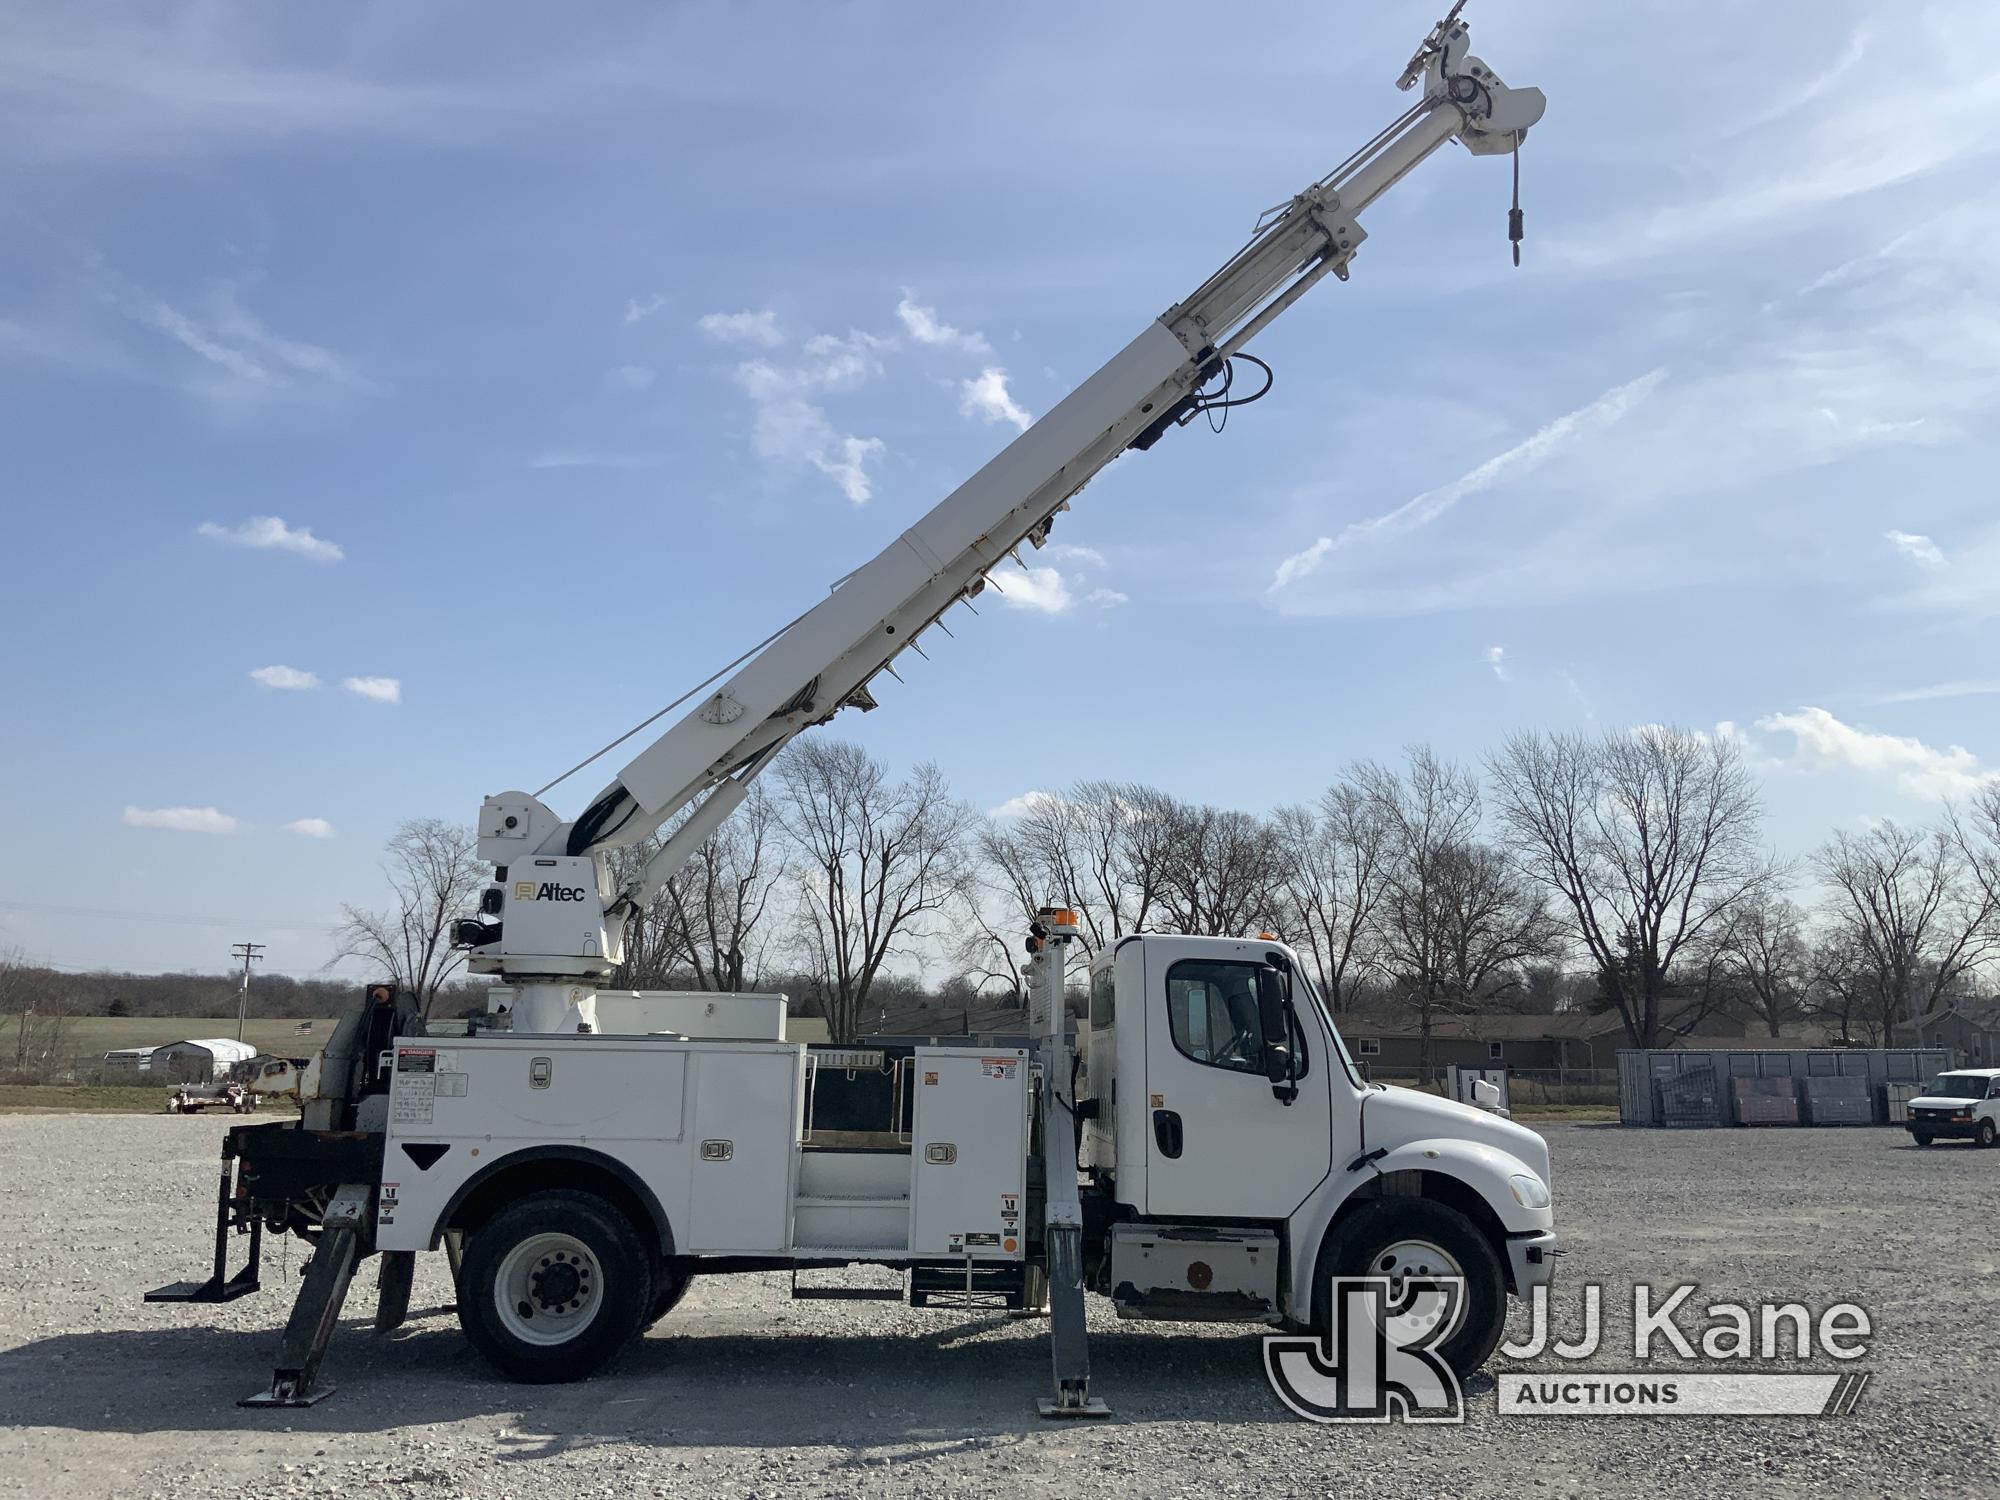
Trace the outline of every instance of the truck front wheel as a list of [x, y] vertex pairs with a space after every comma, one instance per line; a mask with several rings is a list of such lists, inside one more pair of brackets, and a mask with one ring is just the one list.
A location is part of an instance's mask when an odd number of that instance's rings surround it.
[[624, 1215], [597, 1195], [559, 1189], [536, 1193], [507, 1206], [469, 1236], [460, 1269], [458, 1303], [461, 1324], [470, 1341], [504, 1375], [523, 1382], [548, 1383], [583, 1379], [603, 1366], [638, 1333], [654, 1299], [649, 1260], [634, 1229]]
[[1423, 1198], [1393, 1198], [1365, 1204], [1335, 1226], [1324, 1239], [1316, 1265], [1312, 1309], [1314, 1330], [1323, 1332], [1328, 1326], [1334, 1277], [1382, 1276], [1390, 1281], [1392, 1300], [1409, 1277], [1460, 1277], [1464, 1283], [1464, 1301], [1455, 1327], [1437, 1350], [1462, 1380], [1485, 1364], [1504, 1331], [1507, 1292], [1503, 1267], [1491, 1242], [1465, 1215], [1442, 1203]]

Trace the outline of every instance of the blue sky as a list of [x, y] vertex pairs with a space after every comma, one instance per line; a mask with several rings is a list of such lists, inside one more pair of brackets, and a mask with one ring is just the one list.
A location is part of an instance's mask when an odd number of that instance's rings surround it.
[[[11, 564], [0, 600], [1, 944], [70, 966], [213, 967], [241, 937], [268, 941], [273, 969], [317, 969], [340, 902], [379, 899], [379, 845], [408, 816], [471, 817], [484, 793], [540, 783], [784, 621], [882, 545], [1223, 260], [1261, 210], [1323, 173], [1405, 104], [1391, 82], [1433, 16], [1423, 5], [1251, 7], [1230, 27], [1212, 5], [1116, 7], [710, 6], [83, 6], [0, 11], [0, 548]], [[1999, 14], [1982, 4], [1617, 5], [1479, 0], [1468, 14], [1486, 60], [1551, 101], [1522, 158], [1527, 264], [1507, 264], [1507, 164], [1450, 150], [1373, 209], [1349, 285], [1325, 284], [1258, 341], [1277, 389], [1214, 437], [1198, 425], [1118, 463], [1081, 497], [1036, 568], [840, 728], [898, 766], [929, 757], [981, 808], [1083, 776], [1130, 777], [1254, 810], [1316, 794], [1345, 763], [1421, 741], [1472, 760], [1513, 729], [1674, 722], [1742, 735], [1765, 780], [1773, 845], [1794, 854], [1858, 819], [1924, 817], [2000, 765], [1996, 472]], [[1245, 733], [1220, 745], [1185, 712], [1190, 693], [1240, 699]], [[1052, 659], [1070, 670], [1060, 733], [1022, 685]]]

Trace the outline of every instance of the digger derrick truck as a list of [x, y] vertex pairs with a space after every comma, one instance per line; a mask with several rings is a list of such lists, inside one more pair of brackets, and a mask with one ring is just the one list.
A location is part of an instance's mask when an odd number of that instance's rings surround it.
[[[1246, 245], [949, 496], [787, 627], [699, 688], [700, 697], [571, 820], [520, 790], [487, 797], [478, 816], [479, 851], [496, 878], [455, 934], [510, 1024], [469, 1036], [430, 1036], [411, 996], [371, 985], [300, 1081], [300, 1121], [235, 1127], [223, 1148], [210, 1277], [150, 1293], [157, 1300], [223, 1301], [256, 1289], [262, 1233], [294, 1233], [314, 1246], [267, 1389], [246, 1404], [305, 1405], [326, 1394], [317, 1371], [357, 1265], [378, 1259], [377, 1327], [406, 1317], [416, 1255], [446, 1251], [464, 1333], [493, 1366], [522, 1381], [586, 1377], [671, 1310], [695, 1275], [784, 1270], [803, 1295], [882, 1295], [885, 1288], [812, 1284], [815, 1273], [863, 1263], [900, 1269], [911, 1301], [1047, 1310], [1052, 1369], [1048, 1416], [1093, 1415], [1083, 1297], [1103, 1295], [1122, 1317], [1323, 1326], [1335, 1276], [1463, 1282], [1440, 1354], [1461, 1373], [1483, 1364], [1498, 1340], [1508, 1301], [1549, 1280], [1554, 1252], [1547, 1149], [1538, 1135], [1474, 1107], [1364, 1081], [1293, 951], [1269, 937], [1131, 935], [1088, 957], [1088, 1059], [1074, 1057], [1063, 992], [1077, 938], [1074, 914], [1052, 907], [1033, 916], [1028, 1046], [825, 1047], [787, 1042], [782, 1004], [661, 1008], [661, 996], [606, 991], [628, 923], [794, 736], [848, 708], [873, 709], [872, 685], [1024, 544], [1038, 547], [1081, 488], [1114, 457], [1250, 397], [1231, 393], [1249, 341], [1328, 274], [1346, 280], [1368, 207], [1449, 141], [1480, 157], [1514, 154], [1545, 106], [1539, 90], [1506, 86], [1469, 48], [1456, 8], [1428, 35], [1400, 81], [1415, 102], [1334, 171], [1261, 217]], [[824, 1103], [855, 1078], [878, 1082], [879, 1117], [828, 1130]], [[610, 855], [669, 828], [643, 865]], [[228, 1271], [231, 1236], [248, 1237], [248, 1265]]]

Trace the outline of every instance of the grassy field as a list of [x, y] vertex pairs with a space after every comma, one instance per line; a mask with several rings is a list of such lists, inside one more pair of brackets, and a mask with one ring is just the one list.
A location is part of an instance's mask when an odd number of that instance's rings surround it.
[[[74, 1057], [86, 1057], [117, 1049], [159, 1045], [189, 1039], [236, 1037], [236, 1017], [71, 1017], [64, 1023], [62, 1052]], [[252, 1018], [246, 1022], [243, 1039], [260, 1050], [284, 1056], [313, 1054], [322, 1046], [335, 1024], [328, 1018], [313, 1019], [308, 1033], [297, 1032], [299, 1021], [292, 1019]]]
[[1582, 1122], [1615, 1121], [1620, 1118], [1618, 1106], [1606, 1104], [1556, 1105], [1552, 1104], [1523, 1104], [1510, 1111], [1513, 1119], [1526, 1123], [1545, 1122]]

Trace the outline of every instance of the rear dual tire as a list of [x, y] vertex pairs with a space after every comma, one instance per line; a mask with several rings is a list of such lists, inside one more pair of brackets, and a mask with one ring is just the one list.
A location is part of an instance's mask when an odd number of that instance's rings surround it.
[[459, 1270], [458, 1309], [462, 1328], [475, 1347], [505, 1377], [526, 1383], [578, 1381], [598, 1371], [649, 1323], [664, 1287], [656, 1289], [651, 1258], [630, 1220], [600, 1197], [584, 1192], [557, 1190], [533, 1194], [503, 1208], [468, 1238]]

